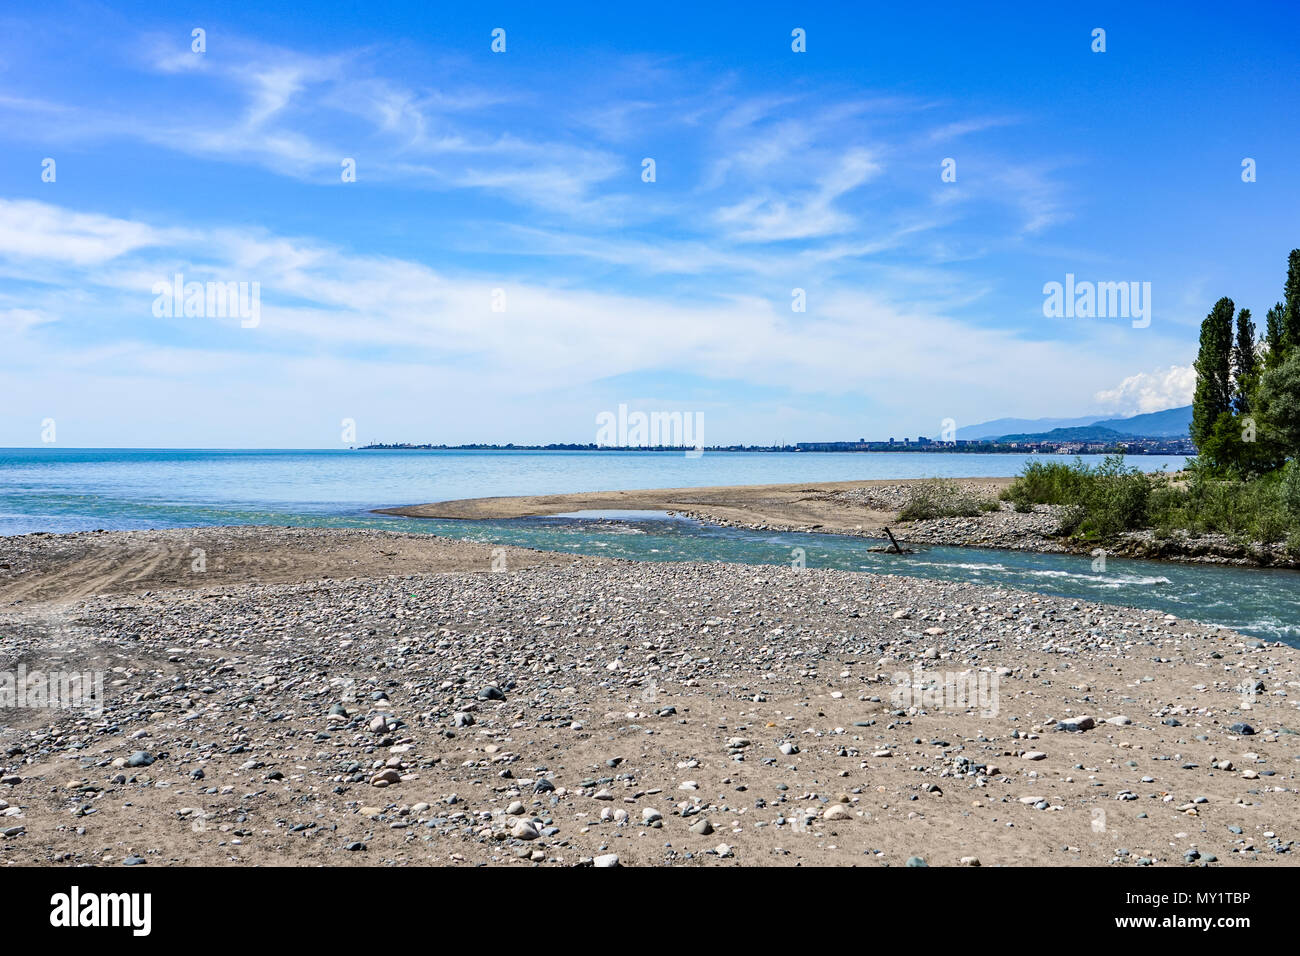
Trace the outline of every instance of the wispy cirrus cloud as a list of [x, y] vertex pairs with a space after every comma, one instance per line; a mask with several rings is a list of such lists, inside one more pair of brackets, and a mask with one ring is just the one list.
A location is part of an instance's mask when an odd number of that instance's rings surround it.
[[[203, 56], [189, 52], [187, 33], [124, 35], [122, 62], [104, 88], [15, 81], [0, 103], [3, 142], [77, 158], [35, 200], [21, 188], [0, 202], [0, 320], [18, 345], [6, 358], [9, 369], [51, 355], [88, 376], [108, 360], [142, 389], [161, 388], [181, 370], [231, 371], [251, 398], [271, 396], [277, 365], [316, 383], [326, 367], [396, 382], [393, 403], [428, 398], [415, 373], [481, 385], [476, 401], [505, 420], [526, 396], [592, 396], [621, 376], [677, 375], [771, 391], [770, 406], [788, 408], [790, 396], [837, 395], [928, 420], [964, 389], [976, 390], [992, 418], [1067, 391], [1054, 405], [1091, 402], [1101, 383], [1163, 362], [1160, 326], [1141, 338], [1107, 326], [1044, 327], [1039, 310], [1043, 268], [1024, 251], [1072, 216], [1076, 202], [1050, 149], [1027, 155], [998, 138], [1012, 126], [1036, 122], [1030, 113], [802, 77], [783, 83], [699, 60], [609, 54], [540, 69], [488, 57], [414, 56], [404, 42], [306, 50], [223, 32]], [[180, 271], [190, 280], [261, 282], [263, 322], [253, 331], [228, 322], [160, 320], [151, 314], [152, 285]], [[899, 406], [896, 396], [923, 380], [940, 383], [923, 409]], [[98, 161], [128, 169], [94, 190], [75, 190]], [[940, 160], [955, 151], [961, 172], [957, 184], [940, 181]], [[340, 183], [343, 158], [356, 158], [359, 183]], [[496, 288], [506, 292], [509, 309], [498, 316], [488, 305]], [[793, 288], [807, 292], [808, 312], [791, 312]], [[657, 180], [642, 180], [642, 158], [656, 160]], [[131, 163], [150, 170], [132, 182]]]
[[836, 207], [836, 200], [881, 174], [884, 167], [866, 150], [853, 150], [840, 157], [838, 163], [824, 174], [813, 189], [799, 196], [789, 198], [769, 191], [718, 211], [717, 218], [733, 240], [744, 242], [768, 242], [819, 237], [847, 232], [855, 223], [850, 215]]

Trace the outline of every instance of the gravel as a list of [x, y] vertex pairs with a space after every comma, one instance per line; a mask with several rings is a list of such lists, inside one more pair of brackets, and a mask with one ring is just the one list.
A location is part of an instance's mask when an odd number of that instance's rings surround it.
[[[159, 590], [2, 609], [1, 668], [50, 658], [49, 628], [59, 628], [61, 666], [106, 670], [105, 709], [16, 711], [0, 730], [1, 864], [140, 860], [161, 864], [718, 865], [853, 863], [932, 865], [1044, 863], [1195, 865], [1288, 862], [1295, 834], [1297, 723], [1287, 681], [1296, 671], [1296, 651], [1150, 611], [1057, 599], [986, 586], [822, 570], [600, 560], [495, 572], [451, 572]], [[1000, 681], [995, 704], [897, 695], [953, 673]], [[1249, 706], [1239, 690], [1245, 675], [1266, 685]], [[1145, 815], [1115, 811], [1132, 797]], [[1089, 716], [1128, 712], [1130, 723]], [[1051, 734], [1061, 724], [1088, 732]]]

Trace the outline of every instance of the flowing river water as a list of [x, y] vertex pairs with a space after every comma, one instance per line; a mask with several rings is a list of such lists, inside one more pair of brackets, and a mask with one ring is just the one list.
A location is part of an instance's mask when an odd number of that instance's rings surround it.
[[[938, 546], [905, 556], [870, 552], [875, 541], [854, 536], [725, 528], [653, 513], [586, 515], [473, 522], [371, 515], [371, 508], [472, 496], [802, 481], [1015, 474], [1027, 456], [914, 453], [876, 454], [709, 454], [694, 460], [666, 453], [198, 451], [0, 449], [0, 533], [258, 524], [336, 527], [374, 527], [645, 561], [717, 561], [840, 569], [983, 583], [1078, 599], [1144, 607], [1232, 627], [1250, 635], [1300, 646], [1300, 572], [1108, 558], [1102, 572], [1085, 556]], [[1134, 459], [1147, 468], [1180, 467], [1183, 459]]]

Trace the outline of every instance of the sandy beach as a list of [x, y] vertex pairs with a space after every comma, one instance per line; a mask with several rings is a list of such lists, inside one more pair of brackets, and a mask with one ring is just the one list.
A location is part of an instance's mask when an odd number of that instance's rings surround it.
[[[0, 538], [0, 671], [103, 673], [102, 709], [7, 708], [0, 734], [0, 864], [603, 865], [902, 865], [921, 858], [929, 865], [1274, 865], [1292, 862], [1300, 827], [1295, 649], [1161, 614], [988, 587], [826, 570], [592, 559], [388, 532], [248, 527]], [[835, 512], [779, 485], [754, 495], [812, 518]], [[727, 507], [699, 489], [653, 500], [664, 509]], [[588, 507], [648, 507], [602, 496], [580, 496]], [[466, 510], [552, 507], [552, 503], [460, 504]]]
[[[1039, 507], [1034, 514], [1018, 514], [1008, 505], [973, 518], [943, 518], [903, 521], [898, 516], [920, 480], [914, 479], [875, 480], [615, 491], [553, 495], [477, 498], [377, 509], [376, 513], [415, 518], [441, 518], [467, 520], [503, 519], [594, 511], [666, 511], [718, 525], [763, 530], [817, 532], [883, 538], [888, 527], [901, 542], [915, 544], [946, 544], [1050, 552], [1080, 551], [1054, 536], [1058, 523], [1054, 508]], [[994, 499], [1015, 480], [1011, 478], [960, 478], [951, 483], [963, 492], [978, 498]]]
[[[590, 510], [635, 510], [668, 511], [691, 515], [715, 523], [799, 530], [819, 530], [844, 533], [879, 533], [884, 526], [895, 521], [913, 480], [877, 480], [632, 490], [567, 494], [477, 498], [378, 509], [378, 513], [421, 518], [486, 519], [548, 515]], [[995, 497], [1012, 482], [1012, 478], [959, 479], [960, 486]]]

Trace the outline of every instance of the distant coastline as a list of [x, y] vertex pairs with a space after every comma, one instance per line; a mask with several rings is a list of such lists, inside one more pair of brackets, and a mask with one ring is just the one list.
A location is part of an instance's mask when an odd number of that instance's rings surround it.
[[1190, 439], [1134, 439], [1123, 442], [1036, 441], [1016, 442], [963, 441], [943, 442], [922, 439], [917, 441], [862, 442], [805, 442], [789, 445], [714, 445], [691, 448], [680, 446], [615, 446], [592, 443], [508, 444], [475, 443], [471, 444], [395, 443], [374, 443], [361, 446], [356, 450], [541, 451], [654, 452], [730, 452], [763, 453], [872, 452], [923, 453], [1104, 455], [1108, 454], [1193, 456], [1198, 453]]

